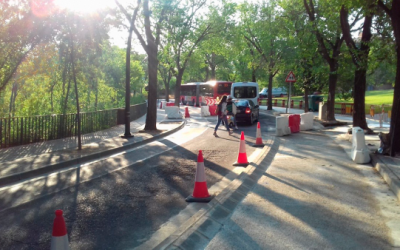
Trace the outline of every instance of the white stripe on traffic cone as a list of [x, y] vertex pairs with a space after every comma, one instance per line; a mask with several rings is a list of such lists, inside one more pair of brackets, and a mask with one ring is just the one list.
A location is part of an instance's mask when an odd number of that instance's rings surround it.
[[261, 132], [260, 123], [259, 121], [257, 125], [256, 136], [256, 143], [252, 146], [255, 147], [263, 147], [264, 145], [262, 141]]
[[187, 203], [188, 202], [208, 202], [211, 200], [211, 196], [209, 195], [206, 181], [205, 170], [204, 161], [202, 153], [202, 150], [199, 150], [195, 180], [195, 184], [193, 192], [193, 194], [186, 198]]
[[239, 149], [238, 157], [237, 161], [232, 165], [234, 166], [247, 166], [249, 163], [247, 159], [246, 148], [244, 136], [244, 132], [242, 130], [241, 135], [241, 137]]

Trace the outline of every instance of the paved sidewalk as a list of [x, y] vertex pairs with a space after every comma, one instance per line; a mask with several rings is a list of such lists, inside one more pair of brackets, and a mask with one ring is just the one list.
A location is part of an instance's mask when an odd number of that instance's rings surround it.
[[[376, 133], [373, 135], [365, 135], [365, 141], [371, 153], [371, 163], [374, 167], [382, 176], [400, 202], [400, 157], [391, 157], [378, 154], [375, 153], [380, 146], [380, 140], [378, 136], [378, 132], [389, 133], [390, 126], [390, 122], [382, 122], [382, 128], [376, 114], [373, 120], [368, 114], [367, 119], [368, 126]], [[331, 131], [330, 135], [334, 138], [350, 142], [345, 144], [341, 143], [341, 146], [346, 146], [349, 153], [351, 150], [351, 135], [347, 134], [348, 129], [352, 127], [352, 116], [346, 115], [335, 114], [335, 116], [338, 121], [346, 122], [350, 125], [333, 127], [326, 131]], [[263, 106], [260, 108], [272, 115], [277, 115], [280, 113], [285, 113], [287, 109], [275, 107], [273, 111], [267, 111], [267, 107]], [[304, 111], [299, 109], [290, 109], [290, 113], [297, 114], [305, 113]], [[313, 112], [316, 118], [318, 116], [318, 112]]]
[[[386, 185], [382, 185], [381, 180], [371, 169], [369, 164], [355, 164], [349, 156], [351, 148], [351, 136], [346, 133], [350, 126], [324, 128], [315, 122], [313, 131], [306, 131], [282, 137], [275, 137], [274, 130], [262, 137], [266, 145], [263, 160], [248, 167], [224, 190], [194, 216], [166, 239], [152, 248], [157, 249], [392, 249], [400, 246], [400, 214], [398, 210], [399, 203]], [[398, 159], [392, 158], [390, 164], [387, 159], [381, 160], [386, 167], [400, 167]], [[380, 146], [376, 136], [366, 136], [366, 142], [375, 147]], [[279, 111], [261, 111], [270, 115], [278, 115]], [[146, 249], [149, 245], [144, 244], [136, 249]], [[339, 116], [336, 118], [349, 121], [349, 118]], [[379, 128], [379, 130], [386, 132], [388, 128]], [[376, 155], [379, 159], [387, 157]]]
[[146, 115], [130, 123], [131, 133], [135, 136], [128, 139], [119, 137], [125, 132], [125, 125], [116, 126], [109, 129], [82, 135], [82, 150], [77, 149], [77, 138], [67, 138], [13, 147], [4, 149], [0, 149], [0, 187], [12, 183], [28, 178], [34, 177], [38, 175], [53, 172], [59, 169], [98, 158], [102, 156], [114, 154], [123, 150], [141, 145], [171, 133], [182, 127], [184, 123], [183, 119], [167, 119], [164, 110], [157, 109], [157, 132], [138, 132], [144, 129]]

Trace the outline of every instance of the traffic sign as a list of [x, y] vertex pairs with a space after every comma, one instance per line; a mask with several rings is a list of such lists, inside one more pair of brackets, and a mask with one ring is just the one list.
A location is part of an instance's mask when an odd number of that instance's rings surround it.
[[293, 72], [291, 71], [290, 71], [285, 80], [287, 82], [296, 82], [295, 76]]

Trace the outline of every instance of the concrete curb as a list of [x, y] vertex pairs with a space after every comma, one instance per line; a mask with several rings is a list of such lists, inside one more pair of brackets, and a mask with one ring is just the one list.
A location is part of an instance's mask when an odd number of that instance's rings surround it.
[[45, 174], [53, 172], [73, 165], [86, 163], [86, 162], [105, 157], [121, 152], [125, 150], [144, 145], [145, 144], [156, 140], [169, 135], [183, 128], [187, 121], [183, 120], [180, 125], [173, 129], [167, 131], [167, 132], [159, 134], [144, 140], [124, 145], [123, 146], [105, 150], [90, 154], [70, 160], [64, 161], [58, 163], [47, 165], [41, 168], [2, 177], [0, 177], [0, 187], [16, 183], [23, 180]]
[[388, 185], [389, 187], [396, 196], [399, 201], [400, 201], [400, 181], [397, 176], [393, 173], [391, 169], [386, 166], [379, 158], [380, 157], [374, 154], [370, 154], [371, 158], [371, 163], [373, 166], [380, 174]]
[[274, 147], [276, 139], [271, 138], [269, 143], [263, 149], [259, 156], [237, 177], [212, 200], [206, 207], [202, 208], [187, 221], [180, 226], [177, 230], [156, 246], [144, 243], [135, 249], [204, 249], [207, 245], [223, 226], [225, 221], [229, 218], [239, 203], [245, 198], [247, 194], [253, 187], [269, 166], [270, 162], [264, 160], [273, 147], [277, 151], [279, 147]]

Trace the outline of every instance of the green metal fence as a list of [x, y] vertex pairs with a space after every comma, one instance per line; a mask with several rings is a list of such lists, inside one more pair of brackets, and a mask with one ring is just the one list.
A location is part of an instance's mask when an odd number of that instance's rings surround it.
[[[26, 117], [20, 117], [0, 118], [0, 148], [4, 148], [32, 143], [77, 136], [78, 133], [77, 114], [68, 114], [64, 115], [56, 114], [54, 115], [50, 115]], [[80, 113], [81, 127], [81, 134], [86, 134], [110, 128], [119, 124], [124, 124], [124, 109], [110, 109], [112, 110], [107, 110], [92, 112]], [[133, 105], [132, 104], [130, 112], [130, 121], [135, 120], [146, 113], [146, 103]]]

